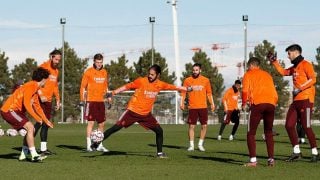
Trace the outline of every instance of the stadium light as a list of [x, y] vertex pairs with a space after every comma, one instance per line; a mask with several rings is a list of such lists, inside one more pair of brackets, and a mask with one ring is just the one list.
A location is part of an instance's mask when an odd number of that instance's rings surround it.
[[152, 63], [151, 63], [153, 66], [154, 62], [154, 29], [155, 17], [149, 17], [149, 21], [151, 24], [151, 44], [152, 58]]
[[66, 22], [66, 18], [60, 18], [60, 23], [62, 26], [62, 82], [61, 99], [61, 122], [65, 121], [64, 120], [64, 75], [65, 77], [64, 68], [64, 60], [65, 62], [64, 57], [65, 59], [64, 52], [64, 43], [65, 45], [64, 36], [64, 29]]

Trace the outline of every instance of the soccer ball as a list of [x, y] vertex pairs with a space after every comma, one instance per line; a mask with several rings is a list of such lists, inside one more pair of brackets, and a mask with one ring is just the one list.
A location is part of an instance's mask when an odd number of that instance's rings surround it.
[[27, 130], [23, 128], [18, 131], [21, 136], [25, 136], [27, 134]]
[[7, 129], [6, 134], [8, 136], [17, 136], [18, 134], [18, 132], [14, 129]]
[[0, 129], [0, 136], [3, 136], [5, 133], [3, 129]]
[[90, 138], [93, 143], [98, 143], [102, 141], [104, 137], [103, 131], [102, 133], [101, 131], [96, 129], [97, 130], [92, 131], [90, 135]]

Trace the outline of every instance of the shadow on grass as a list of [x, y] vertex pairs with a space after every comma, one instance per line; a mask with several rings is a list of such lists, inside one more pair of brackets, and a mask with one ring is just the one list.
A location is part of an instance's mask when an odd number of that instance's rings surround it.
[[236, 160], [229, 158], [212, 157], [204, 156], [188, 155], [189, 158], [196, 159], [207, 160], [211, 161], [215, 161], [225, 163], [237, 165], [243, 165], [244, 163], [244, 162]]
[[22, 147], [13, 147], [12, 149], [17, 151], [21, 151], [22, 149]]
[[[163, 147], [173, 149], [186, 149], [186, 147], [184, 146], [168, 145], [163, 145]], [[156, 147], [156, 144], [148, 144], [148, 146], [155, 147]]]
[[57, 145], [56, 147], [64, 149], [69, 149], [81, 151], [85, 151], [86, 149], [85, 148], [81, 146], [69, 145]]
[[7, 154], [2, 154], [0, 155], [0, 159], [17, 159], [19, 155], [20, 154], [14, 153], [11, 153]]
[[87, 152], [87, 155], [82, 157], [92, 158], [102, 156], [133, 156], [150, 157], [156, 157], [147, 153], [149, 152], [129, 152], [117, 151], [101, 152], [101, 154], [96, 154], [100, 152], [96, 151], [94, 152]]

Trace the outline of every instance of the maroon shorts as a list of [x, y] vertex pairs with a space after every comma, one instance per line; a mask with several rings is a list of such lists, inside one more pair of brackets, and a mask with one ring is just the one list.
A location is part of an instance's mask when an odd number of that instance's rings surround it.
[[142, 126], [147, 129], [151, 129], [155, 127], [160, 126], [156, 119], [153, 117], [151, 113], [150, 113], [147, 115], [141, 115], [129, 110], [126, 110], [121, 116], [119, 120], [118, 120], [116, 124], [122, 127], [124, 127], [126, 128], [130, 126], [136, 122], [140, 124]]
[[86, 103], [85, 112], [85, 119], [88, 121], [97, 121], [97, 123], [100, 123], [105, 122], [106, 118], [105, 117], [105, 106], [104, 102], [88, 102]]
[[42, 109], [48, 120], [52, 119], [51, 118], [52, 106], [52, 102], [41, 102], [40, 100], [40, 104]]
[[207, 108], [204, 108], [200, 109], [189, 109], [188, 124], [196, 125], [198, 118], [201, 124], [202, 125], [206, 125], [208, 120], [208, 110]]
[[22, 128], [23, 128], [24, 125], [29, 121], [25, 115], [25, 114], [19, 111], [11, 111], [5, 112], [1, 111], [1, 115], [5, 121], [7, 121], [14, 129], [18, 130]]

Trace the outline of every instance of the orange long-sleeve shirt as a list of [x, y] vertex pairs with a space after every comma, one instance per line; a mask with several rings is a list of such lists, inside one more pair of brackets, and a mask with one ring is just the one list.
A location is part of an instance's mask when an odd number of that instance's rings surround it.
[[224, 104], [224, 109], [225, 111], [229, 110], [233, 110], [238, 109], [238, 101], [240, 94], [240, 93], [238, 90], [235, 94], [233, 87], [229, 88], [224, 94], [222, 100], [223, 106]]
[[[80, 90], [80, 100], [82, 101], [86, 100], [87, 101], [104, 102], [104, 97], [107, 92], [108, 88], [108, 75], [106, 70], [105, 69], [97, 70], [93, 67], [87, 69], [83, 75]], [[84, 93], [86, 90], [86, 96]]]
[[7, 100], [6, 100], [1, 108], [1, 111], [6, 112], [13, 110], [11, 111], [23, 111], [24, 108], [36, 121], [40, 122], [43, 120], [44, 122], [48, 122], [48, 120], [45, 115], [40, 105], [39, 98], [37, 91], [39, 90], [39, 86], [37, 82], [35, 81], [29, 81], [16, 90], [12, 95], [11, 94]]
[[245, 74], [243, 78], [242, 99], [242, 104], [245, 104], [248, 99], [251, 105], [252, 104], [256, 104], [254, 105], [265, 103], [276, 105], [278, 100], [278, 96], [275, 88], [273, 80], [270, 74], [265, 71], [260, 69], [261, 68], [257, 68], [249, 70], [245, 73]]
[[302, 91], [295, 96], [293, 100], [295, 101], [298, 100], [302, 100], [309, 99], [311, 103], [312, 102], [314, 101], [315, 92], [314, 87], [315, 82], [316, 84], [316, 75], [313, 68], [313, 65], [309, 62], [305, 60], [303, 60], [295, 67], [293, 66], [287, 69], [283, 68], [278, 61], [274, 61], [273, 64], [279, 73], [284, 76], [292, 76], [293, 82], [293, 90], [298, 89]]
[[115, 94], [117, 94], [123, 91], [131, 89], [135, 89], [135, 93], [132, 96], [128, 104], [127, 109], [141, 115], [146, 115], [150, 113], [152, 109], [154, 103], [156, 99], [156, 97], [161, 90], [177, 90], [184, 91], [187, 89], [183, 87], [178, 87], [174, 85], [170, 84], [164, 82], [159, 80], [155, 80], [155, 81], [150, 83], [147, 77], [142, 78], [141, 76], [140, 78], [138, 78], [132, 82], [125, 85], [112, 92]]
[[[201, 75], [200, 74], [198, 78], [196, 78], [190, 77], [186, 78], [183, 84], [184, 87], [192, 87], [193, 91], [189, 92], [188, 91], [189, 100], [189, 104], [188, 108], [191, 109], [196, 109], [207, 108], [207, 102], [206, 98], [208, 98], [209, 101], [212, 106], [214, 104], [213, 100], [212, 93], [211, 85], [209, 79]], [[181, 94], [182, 98], [181, 99], [181, 103], [183, 103], [185, 99], [186, 95], [186, 92], [182, 92]]]
[[47, 60], [49, 61], [45, 62], [39, 66], [41, 67], [48, 70], [50, 74], [43, 88], [40, 88], [39, 92], [38, 90], [38, 93], [42, 101], [47, 102], [51, 102], [52, 100], [53, 94], [55, 97], [57, 102], [60, 102], [60, 97], [59, 93], [58, 82], [59, 70], [56, 68], [52, 68], [51, 64], [51, 60]]

